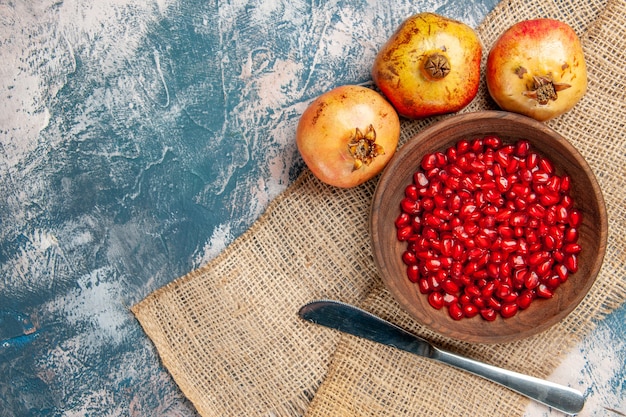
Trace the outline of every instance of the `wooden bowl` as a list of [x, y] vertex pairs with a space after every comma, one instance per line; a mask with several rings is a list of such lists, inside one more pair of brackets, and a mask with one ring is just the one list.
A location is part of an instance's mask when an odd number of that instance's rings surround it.
[[[427, 128], [412, 138], [396, 153], [383, 172], [374, 194], [371, 210], [370, 227], [374, 259], [385, 285], [401, 306], [419, 322], [439, 334], [459, 340], [480, 343], [503, 343], [525, 338], [545, 330], [567, 316], [581, 301], [592, 286], [599, 271], [605, 254], [607, 235], [607, 215], [601, 191], [593, 173], [579, 152], [564, 138], [544, 124], [522, 115], [499, 111], [486, 111], [452, 116]], [[572, 179], [571, 195], [575, 205], [583, 215], [583, 222], [579, 229], [579, 242], [583, 248], [579, 256], [579, 270], [557, 288], [551, 299], [535, 299], [529, 308], [519, 311], [515, 316], [504, 319], [499, 315], [495, 321], [488, 321], [479, 316], [457, 320], [452, 319], [445, 307], [437, 310], [430, 306], [426, 295], [420, 293], [418, 286], [407, 278], [405, 265], [401, 257], [408, 244], [398, 240], [394, 221], [400, 214], [400, 202], [404, 195], [405, 187], [411, 183], [414, 172], [418, 170], [423, 155], [438, 150], [442, 151], [455, 144], [461, 139], [472, 139], [492, 134], [500, 137], [505, 144], [522, 139], [528, 140], [534, 150], [550, 159], [555, 165], [557, 174], [567, 173]]]

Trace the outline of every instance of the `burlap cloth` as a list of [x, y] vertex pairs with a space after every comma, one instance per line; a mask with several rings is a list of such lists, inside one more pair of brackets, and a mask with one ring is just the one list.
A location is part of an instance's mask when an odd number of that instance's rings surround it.
[[[444, 339], [425, 330], [403, 313], [381, 284], [372, 259], [368, 233], [369, 208], [376, 180], [346, 191], [321, 184], [307, 170], [283, 194], [276, 198], [258, 221], [211, 263], [152, 293], [132, 309], [177, 384], [202, 416], [391, 416], [410, 415], [449, 416], [512, 416], [522, 414], [528, 400], [511, 391], [443, 365], [301, 321], [295, 314], [302, 304], [317, 298], [332, 298], [360, 305], [451, 350], [495, 365], [544, 378], [554, 370], [568, 350], [592, 330], [596, 322], [625, 300], [626, 291], [626, 0], [503, 0], [477, 29], [487, 51], [498, 35], [516, 21], [537, 17], [553, 17], [569, 23], [583, 39], [589, 75], [589, 89], [584, 99], [571, 111], [548, 124], [572, 141], [594, 170], [603, 192], [609, 215], [609, 236], [604, 265], [590, 293], [570, 316], [550, 329], [530, 339], [503, 345], [472, 345]], [[437, 118], [416, 122], [403, 121], [402, 143]], [[478, 97], [464, 112], [493, 108], [483, 84]]]

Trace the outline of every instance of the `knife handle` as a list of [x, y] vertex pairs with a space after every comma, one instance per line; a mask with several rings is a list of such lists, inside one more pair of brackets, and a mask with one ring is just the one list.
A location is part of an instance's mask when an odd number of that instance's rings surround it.
[[562, 412], [574, 415], [582, 410], [585, 400], [581, 393], [571, 388], [530, 376], [503, 369], [436, 348], [431, 358], [435, 360], [484, 378], [508, 388], [518, 393]]

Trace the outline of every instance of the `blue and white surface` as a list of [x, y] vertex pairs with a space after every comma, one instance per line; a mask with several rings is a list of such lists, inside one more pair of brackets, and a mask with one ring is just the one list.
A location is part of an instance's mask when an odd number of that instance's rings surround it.
[[[211, 260], [256, 220], [270, 202], [296, 178], [302, 167], [293, 138], [298, 116], [311, 99], [336, 85], [368, 82], [369, 67], [378, 48], [405, 17], [418, 11], [435, 11], [476, 26], [495, 5], [497, 0], [355, 1], [176, 1], [0, 0], [0, 349], [0, 416], [170, 415], [189, 416], [196, 414], [159, 363], [153, 347], [128, 309], [155, 289]], [[590, 395], [585, 416], [605, 416], [610, 408], [624, 414], [626, 345], [624, 338], [625, 308], [614, 313], [572, 352], [552, 379], [575, 386]], [[546, 408], [530, 407], [527, 416], [546, 416]]]

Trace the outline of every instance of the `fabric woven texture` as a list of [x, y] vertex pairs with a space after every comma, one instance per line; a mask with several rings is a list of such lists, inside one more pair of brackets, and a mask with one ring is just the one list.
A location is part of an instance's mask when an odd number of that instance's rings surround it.
[[[590, 293], [566, 319], [541, 334], [513, 343], [492, 345], [470, 344], [447, 339], [425, 329], [403, 312], [382, 284], [372, 258], [368, 230], [369, 208], [377, 180], [352, 189], [339, 189], [322, 184], [307, 170], [282, 194], [274, 200], [257, 222], [213, 261], [159, 289], [132, 307], [132, 311], [154, 344], [163, 363], [181, 389], [203, 416], [419, 416], [521, 416], [529, 400], [504, 388], [455, 369], [413, 355], [304, 322], [295, 315], [300, 306], [313, 299], [330, 298], [359, 305], [454, 352], [512, 370], [544, 378], [558, 366], [565, 353], [594, 328], [595, 323], [626, 300], [626, 42], [626, 0], [502, 0], [477, 29], [486, 52], [503, 30], [519, 20], [549, 16], [569, 23], [582, 39], [590, 82], [587, 93], [574, 109], [547, 124], [570, 140], [590, 164], [602, 189], [609, 217], [609, 233], [604, 264]], [[445, 116], [421, 121], [403, 121], [401, 143], [408, 141], [415, 133]], [[463, 112], [496, 108], [482, 83], [478, 96]]]

